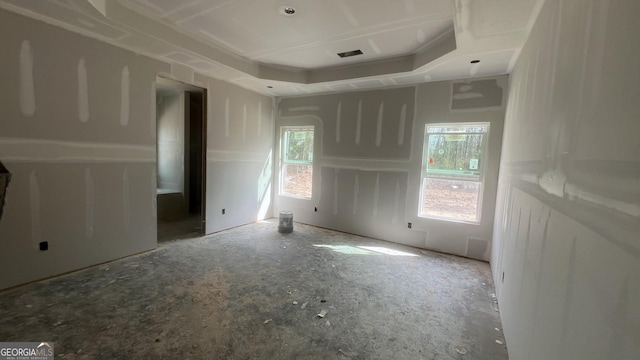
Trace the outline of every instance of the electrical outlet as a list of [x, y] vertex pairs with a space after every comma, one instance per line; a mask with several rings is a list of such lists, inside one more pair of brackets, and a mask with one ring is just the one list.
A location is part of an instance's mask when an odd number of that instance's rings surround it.
[[408, 224], [408, 228], [411, 229], [412, 228], [412, 224], [410, 221]]
[[46, 241], [44, 241], [39, 243], [39, 248], [41, 251], [45, 251], [48, 250], [48, 242]]
[[226, 209], [223, 208], [221, 212], [222, 212], [223, 216], [226, 212]]

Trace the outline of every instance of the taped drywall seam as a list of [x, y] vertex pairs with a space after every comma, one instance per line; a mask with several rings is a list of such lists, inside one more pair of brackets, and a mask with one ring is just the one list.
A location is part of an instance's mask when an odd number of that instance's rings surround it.
[[337, 215], [338, 213], [338, 185], [339, 187], [338, 177], [339, 169], [335, 169], [334, 172], [334, 190], [333, 209], [333, 215]]
[[475, 76], [479, 70], [479, 69], [481, 65], [480, 63], [475, 63], [471, 65], [470, 70], [470, 76]]
[[571, 358], [570, 353], [571, 349], [567, 346], [567, 340], [570, 336], [569, 332], [572, 312], [571, 310], [575, 307], [574, 299], [574, 295], [576, 280], [576, 267], [577, 245], [577, 237], [574, 236], [572, 242], [571, 250], [568, 265], [568, 272], [564, 294], [564, 302], [562, 314], [562, 324], [560, 334], [560, 339], [558, 343], [561, 347], [557, 353], [560, 354], [562, 359], [566, 359]]
[[94, 182], [91, 170], [87, 167], [84, 174], [85, 180], [85, 234], [88, 239], [92, 238], [94, 233], [95, 215], [95, 197]]
[[404, 103], [401, 109], [399, 125], [398, 126], [398, 145], [403, 147], [404, 143], [404, 142], [406, 123], [407, 109], [407, 105], [408, 104]]
[[374, 192], [373, 203], [373, 216], [377, 218], [378, 212], [378, 205], [380, 186], [380, 175], [379, 172], [376, 176], [376, 180]]
[[399, 182], [396, 182], [396, 184], [394, 196], [394, 215], [392, 219], [392, 224], [396, 225], [397, 224], [399, 223], [400, 203], [400, 186]]
[[359, 188], [359, 176], [360, 175], [356, 174], [354, 182], [354, 189], [353, 194], [354, 192], [353, 205], [353, 215], [356, 215], [357, 213], [358, 204]]
[[262, 129], [262, 103], [260, 100], [258, 103], [258, 120], [257, 133], [257, 137], [259, 138], [261, 137]]
[[341, 127], [341, 116], [342, 104], [341, 100], [338, 104], [336, 118], [336, 143], [340, 143]]
[[229, 130], [230, 122], [230, 102], [229, 97], [226, 97], [225, 102], [225, 138], [229, 138], [230, 134]]
[[[416, 33], [416, 41], [420, 44], [422, 45], [423, 44], [427, 41], [427, 37], [423, 30], [422, 29], [418, 29], [418, 30]], [[412, 9], [411, 12], [408, 8], [408, 13], [411, 14], [413, 14], [414, 13]], [[405, 1], [406, 3], [406, 0]]]
[[35, 98], [34, 67], [33, 53], [30, 42], [25, 39], [22, 43], [19, 56], [20, 62], [20, 108], [23, 115], [27, 117], [31, 117], [34, 116], [36, 108]]
[[518, 305], [519, 309], [518, 311], [522, 310], [523, 302], [523, 298], [525, 291], [525, 286], [526, 278], [528, 262], [525, 260], [528, 259], [529, 247], [531, 240], [531, 234], [532, 230], [531, 226], [532, 220], [533, 210], [529, 208], [529, 217], [528, 215], [526, 234], [523, 255], [523, 259], [520, 270], [520, 280], [518, 284], [519, 288]]
[[361, 99], [358, 103], [358, 109], [357, 114], [356, 127], [355, 144], [358, 145], [360, 144], [361, 133], [362, 113], [362, 101]]
[[37, 248], [42, 238], [41, 228], [40, 213], [40, 196], [39, 185], [36, 172], [32, 171], [29, 178], [30, 198], [31, 221], [32, 239], [33, 244]]
[[319, 106], [303, 106], [301, 107], [292, 107], [288, 109], [288, 112], [302, 112], [317, 111], [321, 110]]
[[86, 62], [84, 58], [80, 58], [77, 68], [78, 84], [78, 112], [79, 120], [84, 123], [88, 122], [90, 117], [89, 103], [88, 84], [87, 70], [86, 66]]
[[371, 48], [377, 55], [381, 54], [381, 50], [377, 45], [373, 39], [368, 39], [368, 42]]
[[[540, 255], [537, 267], [537, 274], [542, 274], [544, 268], [546, 253], [546, 249], [549, 230], [549, 222], [550, 222], [552, 213], [550, 208], [549, 208], [546, 219], [542, 236], [542, 242], [540, 250]], [[539, 314], [541, 310], [540, 307], [541, 302], [539, 298], [543, 295], [541, 290], [542, 286], [543, 276], [538, 275], [536, 283], [536, 292], [534, 304], [533, 318], [531, 328], [536, 329], [538, 325], [537, 324], [540, 317]]]
[[376, 147], [380, 147], [382, 138], [382, 131], [384, 112], [384, 102], [381, 102], [379, 106], [377, 123], [376, 138]]
[[243, 113], [242, 132], [242, 141], [243, 143], [246, 142], [247, 123], [247, 106], [245, 103], [243, 106]]
[[125, 233], [129, 231], [130, 221], [130, 185], [128, 172], [128, 168], [125, 168], [123, 172], [122, 179], [122, 183], [123, 189], [122, 187], [123, 215], [123, 219]]
[[120, 124], [123, 126], [128, 126], [129, 121], [130, 103], [130, 75], [129, 70], [127, 65], [122, 69], [121, 76], [121, 99]]

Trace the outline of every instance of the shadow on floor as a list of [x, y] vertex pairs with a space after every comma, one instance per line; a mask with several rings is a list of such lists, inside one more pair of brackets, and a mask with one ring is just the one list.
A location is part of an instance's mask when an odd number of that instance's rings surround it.
[[164, 221], [158, 220], [158, 242], [163, 242], [173, 240], [192, 238], [198, 237], [202, 235], [201, 223], [200, 215], [199, 214], [171, 221]]

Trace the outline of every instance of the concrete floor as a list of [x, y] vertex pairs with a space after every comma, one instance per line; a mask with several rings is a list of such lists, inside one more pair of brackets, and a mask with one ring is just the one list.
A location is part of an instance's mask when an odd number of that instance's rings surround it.
[[176, 219], [172, 221], [164, 221], [158, 220], [157, 229], [158, 237], [158, 241], [161, 242], [178, 239], [192, 238], [201, 236], [201, 223], [200, 214], [195, 215], [188, 215], [182, 218]]
[[[0, 341], [54, 341], [56, 358], [73, 359], [438, 359], [508, 359], [506, 348], [495, 340], [504, 342], [498, 313], [494, 309], [492, 283], [488, 263], [430, 252], [328, 230], [297, 224], [292, 234], [277, 233], [277, 222], [273, 220], [245, 226], [200, 238], [161, 243], [157, 250], [59, 277], [0, 292]], [[323, 319], [316, 316], [324, 309], [327, 313]]]

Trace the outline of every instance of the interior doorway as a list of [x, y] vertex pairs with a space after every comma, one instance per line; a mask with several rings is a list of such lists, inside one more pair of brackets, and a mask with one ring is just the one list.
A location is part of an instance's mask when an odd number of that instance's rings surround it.
[[205, 234], [205, 207], [206, 121], [206, 90], [195, 86], [164, 78], [158, 77], [156, 82], [157, 180], [157, 210], [158, 242], [198, 236]]

